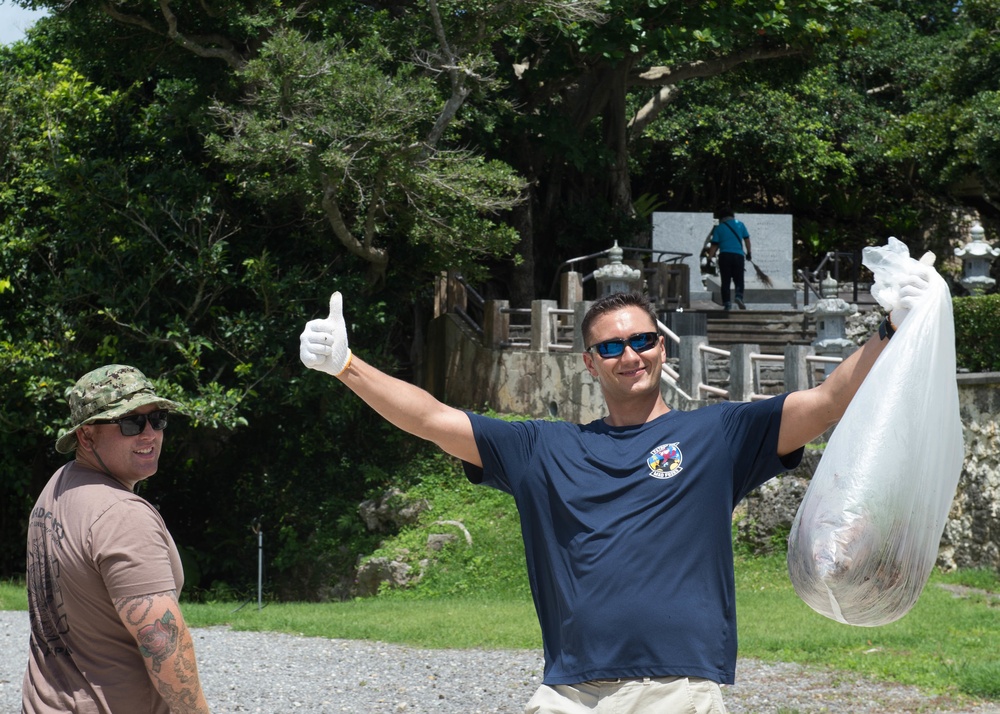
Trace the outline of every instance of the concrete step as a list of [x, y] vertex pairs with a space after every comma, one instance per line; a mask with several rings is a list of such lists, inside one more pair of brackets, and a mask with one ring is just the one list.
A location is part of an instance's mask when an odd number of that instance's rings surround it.
[[758, 344], [763, 351], [779, 353], [789, 344], [808, 345], [816, 339], [816, 329], [814, 321], [801, 311], [783, 311], [742, 310], [726, 312], [720, 310], [707, 315], [707, 326], [709, 345], [724, 347], [735, 344], [746, 343]]

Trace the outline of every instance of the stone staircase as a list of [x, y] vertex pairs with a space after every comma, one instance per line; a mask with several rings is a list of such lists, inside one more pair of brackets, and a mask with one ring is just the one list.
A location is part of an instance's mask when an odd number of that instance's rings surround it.
[[816, 329], [815, 320], [800, 310], [735, 310], [728, 312], [718, 310], [707, 313], [707, 328], [709, 345], [725, 349], [734, 344], [746, 343], [759, 345], [762, 352], [769, 354], [783, 354], [785, 346], [790, 344], [809, 345], [816, 339]]

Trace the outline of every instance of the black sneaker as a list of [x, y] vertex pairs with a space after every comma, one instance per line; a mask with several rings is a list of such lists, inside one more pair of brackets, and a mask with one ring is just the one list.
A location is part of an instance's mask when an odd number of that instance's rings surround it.
[[741, 297], [737, 297], [736, 296], [735, 301], [739, 309], [743, 310], [747, 309], [745, 304], [742, 298]]

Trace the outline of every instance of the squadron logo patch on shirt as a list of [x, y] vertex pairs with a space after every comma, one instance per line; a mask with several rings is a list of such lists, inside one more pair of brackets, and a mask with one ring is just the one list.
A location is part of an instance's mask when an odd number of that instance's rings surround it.
[[677, 442], [669, 444], [661, 445], [655, 448], [647, 460], [647, 464], [650, 469], [650, 476], [659, 479], [668, 479], [674, 477], [683, 470], [681, 465], [683, 456]]

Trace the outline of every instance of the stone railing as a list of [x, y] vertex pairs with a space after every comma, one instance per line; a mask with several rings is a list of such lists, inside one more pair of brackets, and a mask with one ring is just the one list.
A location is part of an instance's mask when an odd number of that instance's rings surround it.
[[[839, 363], [841, 358], [816, 355], [813, 347], [789, 344], [781, 355], [762, 353], [757, 344], [740, 344], [726, 350], [710, 346], [706, 335], [679, 335], [662, 321], [658, 321], [658, 329], [673, 345], [678, 356], [664, 367], [662, 376], [663, 388], [671, 404], [680, 409], [694, 408], [708, 400], [721, 398], [736, 401], [749, 401], [767, 398], [780, 391], [810, 388], [823, 379], [829, 365]], [[515, 309], [505, 300], [484, 300], [455, 273], [444, 273], [438, 280], [435, 295], [435, 317], [448, 313], [456, 315], [481, 342], [484, 348], [500, 352], [522, 350], [541, 355], [556, 353], [581, 354], [585, 348], [581, 332], [577, 328], [591, 303], [582, 299], [583, 289], [579, 274], [570, 272], [562, 275], [559, 300], [532, 300], [531, 308]], [[765, 370], [778, 375], [778, 384], [784, 389], [765, 389]]]

